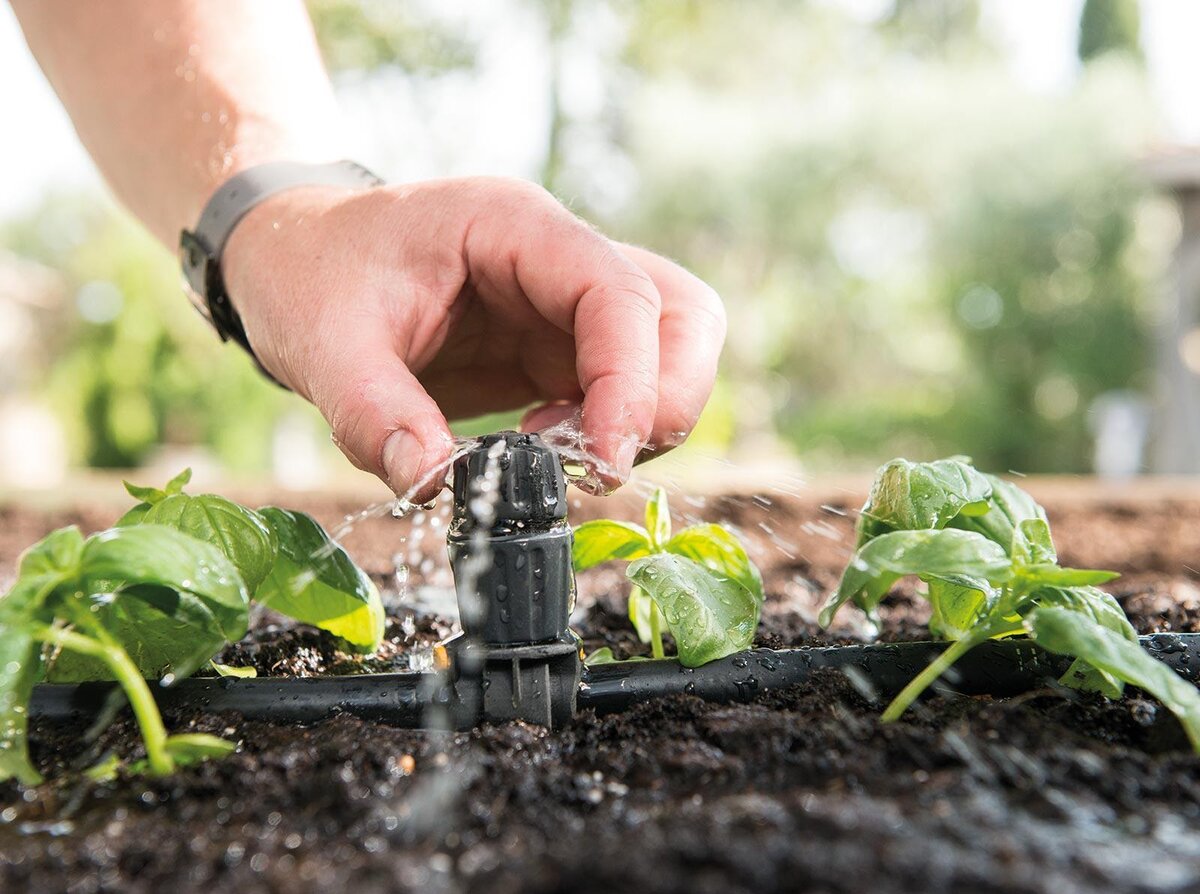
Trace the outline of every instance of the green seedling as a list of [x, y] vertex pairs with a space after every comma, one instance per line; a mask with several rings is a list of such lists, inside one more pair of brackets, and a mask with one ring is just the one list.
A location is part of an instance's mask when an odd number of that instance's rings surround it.
[[[371, 653], [382, 639], [384, 613], [376, 587], [308, 515], [271, 508], [254, 511], [213, 494], [191, 496], [182, 491], [191, 474], [187, 470], [161, 489], [126, 486], [139, 503], [112, 528], [85, 538], [75, 526], [55, 531], [25, 552], [20, 561], [17, 580], [0, 601], [0, 779], [15, 777], [30, 785], [41, 779], [29, 759], [27, 741], [28, 705], [35, 682], [116, 681], [127, 698], [142, 735], [147, 757], [127, 770], [162, 775], [184, 765], [231, 752], [235, 744], [201, 734], [168, 735], [147, 680], [161, 680], [164, 685], [194, 673], [228, 643], [240, 639], [246, 632], [250, 599], [336, 634], [348, 649]], [[250, 676], [253, 670], [213, 665], [223, 675]], [[112, 762], [108, 760], [96, 773], [108, 774]]]
[[898, 579], [909, 575], [920, 578], [932, 610], [930, 631], [952, 643], [899, 693], [882, 714], [883, 721], [893, 721], [966, 652], [989, 639], [1025, 635], [1048, 651], [1075, 659], [1061, 680], [1062, 684], [1118, 698], [1128, 682], [1154, 695], [1178, 717], [1194, 748], [1200, 752], [1200, 692], [1143, 650], [1122, 608], [1113, 597], [1096, 586], [1118, 576], [1113, 572], [1060, 567], [1044, 510], [1024, 491], [1007, 481], [975, 470], [968, 459], [958, 457], [927, 463], [896, 459], [880, 468], [858, 523], [856, 548], [838, 587], [821, 610], [820, 623], [827, 627], [841, 606], [852, 601], [874, 624], [879, 603]]
[[[705, 524], [689, 527], [672, 536], [670, 513], [665, 491], [658, 487], [645, 507], [645, 526], [613, 520], [588, 521], [575, 529], [574, 566], [577, 573], [609, 560], [628, 560], [627, 576], [633, 584], [628, 600], [628, 615], [643, 643], [649, 643], [654, 658], [664, 658], [663, 627], [673, 635], [680, 663], [691, 668], [750, 647], [763, 604], [763, 588], [760, 574], [733, 533], [718, 524]], [[587, 660], [591, 665], [613, 661], [611, 649], [599, 649]]]

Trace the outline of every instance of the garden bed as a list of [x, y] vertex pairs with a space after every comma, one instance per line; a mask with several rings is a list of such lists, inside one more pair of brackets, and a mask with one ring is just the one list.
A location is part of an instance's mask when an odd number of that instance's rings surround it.
[[[242, 740], [238, 754], [161, 779], [91, 783], [73, 773], [111, 748], [134, 749], [138, 736], [126, 717], [85, 746], [79, 730], [35, 722], [30, 741], [36, 762], [54, 781], [26, 790], [0, 785], [0, 890], [91, 891], [440, 890], [939, 891], [1195, 890], [1200, 879], [1200, 766], [1170, 714], [1134, 691], [1116, 703], [1051, 687], [1006, 700], [956, 698], [927, 700], [898, 725], [880, 726], [878, 712], [841, 674], [825, 671], [808, 684], [742, 705], [710, 705], [681, 695], [600, 719], [586, 713], [557, 733], [517, 723], [452, 734], [417, 733], [342, 716], [299, 729], [212, 715], [168, 717], [173, 729], [211, 732]], [[1051, 515], [1064, 564], [1120, 570], [1125, 576], [1109, 585], [1140, 632], [1200, 631], [1200, 500], [1181, 491], [1107, 491], [1033, 486]], [[777, 648], [851, 640], [861, 634], [849, 612], [831, 632], [818, 632], [814, 615], [848, 557], [854, 510], [864, 495], [852, 487], [801, 496], [675, 498], [676, 510], [740, 525], [764, 574], [768, 595], [757, 643]], [[344, 542], [389, 594], [388, 642], [367, 669], [409, 669], [448, 628], [446, 620], [411, 608], [444, 604], [444, 515], [434, 512], [414, 523], [383, 518], [361, 522]], [[269, 674], [354, 673], [362, 663], [337, 651], [329, 637], [261, 612], [248, 639], [221, 658]], [[582, 577], [577, 627], [589, 649], [608, 644], [619, 654], [640, 648], [622, 615], [620, 569], [599, 569]], [[100, 499], [93, 505], [39, 510], [0, 508], [0, 582], [11, 575], [17, 552], [54, 527], [74, 522], [89, 530], [110, 525], [116, 511]], [[903, 588], [887, 600], [885, 637], [924, 638], [925, 606]], [[363, 506], [350, 500], [288, 500], [330, 524]], [[573, 521], [602, 514], [635, 518], [636, 496], [580, 504]], [[412, 567], [401, 599], [395, 574], [396, 556]]]

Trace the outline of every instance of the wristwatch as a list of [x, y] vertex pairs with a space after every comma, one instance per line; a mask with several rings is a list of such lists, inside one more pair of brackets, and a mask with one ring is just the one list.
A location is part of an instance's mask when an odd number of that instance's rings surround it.
[[181, 259], [186, 291], [193, 305], [214, 328], [224, 342], [232, 340], [244, 349], [268, 378], [275, 379], [263, 367], [250, 346], [241, 319], [226, 290], [221, 267], [222, 254], [229, 237], [240, 220], [263, 200], [285, 190], [308, 186], [331, 186], [355, 189], [364, 189], [384, 184], [383, 180], [361, 165], [349, 160], [323, 164], [310, 164], [295, 162], [274, 162], [251, 167], [236, 174], [219, 187], [207, 203], [194, 230], [182, 230], [180, 241]]

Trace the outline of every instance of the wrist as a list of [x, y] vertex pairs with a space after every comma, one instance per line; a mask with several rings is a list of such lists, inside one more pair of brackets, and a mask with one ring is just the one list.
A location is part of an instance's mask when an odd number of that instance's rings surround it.
[[[315, 189], [334, 189], [346, 193], [380, 185], [383, 181], [361, 166], [350, 162], [319, 165], [279, 162], [249, 168], [224, 182], [208, 201], [194, 229], [182, 231], [180, 242], [183, 270], [195, 304], [224, 340], [233, 340], [254, 356], [239, 314], [232, 302], [227, 284], [226, 253], [234, 234], [254, 211], [261, 210], [258, 220], [269, 219], [269, 212], [278, 210], [278, 205], [262, 207], [271, 200], [296, 191], [310, 194]], [[237, 240], [234, 257], [245, 260], [247, 240]]]

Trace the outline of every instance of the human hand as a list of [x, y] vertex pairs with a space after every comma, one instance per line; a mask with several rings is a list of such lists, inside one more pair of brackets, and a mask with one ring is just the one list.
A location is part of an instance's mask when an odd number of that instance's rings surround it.
[[675, 264], [643, 249], [611, 242], [577, 219], [542, 188], [516, 179], [470, 178], [381, 187], [359, 192], [323, 187], [291, 189], [260, 203], [234, 230], [222, 258], [226, 285], [259, 360], [278, 380], [318, 406], [332, 428], [335, 441], [354, 464], [381, 477], [397, 493], [417, 502], [433, 498], [454, 445], [446, 420], [529, 406], [521, 427], [536, 431], [582, 409], [582, 433], [603, 483], [611, 488], [624, 480], [641, 448], [667, 449], [687, 438], [711, 392], [725, 331], [725, 312], [714, 290]]

